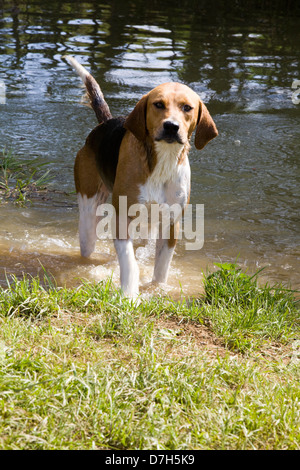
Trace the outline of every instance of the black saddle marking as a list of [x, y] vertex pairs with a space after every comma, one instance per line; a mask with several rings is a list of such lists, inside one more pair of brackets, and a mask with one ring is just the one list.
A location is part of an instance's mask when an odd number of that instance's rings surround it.
[[86, 144], [95, 152], [98, 169], [101, 177], [108, 190], [112, 192], [115, 180], [118, 162], [120, 146], [126, 130], [123, 126], [126, 118], [124, 116], [110, 119], [94, 128], [86, 139]]

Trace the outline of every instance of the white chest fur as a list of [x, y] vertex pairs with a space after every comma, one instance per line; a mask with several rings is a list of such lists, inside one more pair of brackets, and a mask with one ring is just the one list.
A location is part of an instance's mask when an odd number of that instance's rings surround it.
[[187, 201], [190, 185], [190, 168], [187, 156], [182, 164], [178, 163], [182, 152], [184, 148], [183, 144], [175, 143], [171, 144], [162, 141], [155, 143], [155, 148], [157, 155], [157, 162], [155, 167], [145, 184], [140, 186], [140, 190], [139, 203], [146, 204], [156, 203], [161, 204], [165, 203], [169, 204], [178, 203], [184, 206]]

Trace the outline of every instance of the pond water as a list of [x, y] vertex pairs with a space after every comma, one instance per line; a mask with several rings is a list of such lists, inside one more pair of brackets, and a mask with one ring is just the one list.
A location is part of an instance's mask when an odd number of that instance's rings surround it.
[[[201, 291], [202, 273], [218, 262], [233, 262], [238, 258], [239, 265], [251, 273], [264, 266], [263, 278], [272, 283], [281, 282], [299, 290], [299, 179], [300, 105], [293, 95], [292, 82], [300, 78], [300, 12], [296, 2], [254, 2], [245, 9], [242, 2], [235, 2], [233, 8], [223, 1], [140, 1], [74, 2], [34, 0], [28, 1], [0, 2], [0, 80], [6, 84], [6, 102], [0, 105], [0, 149], [11, 149], [20, 160], [39, 159], [50, 164], [52, 177], [51, 188], [62, 191], [53, 197], [22, 207], [3, 200], [0, 205], [0, 283], [5, 284], [6, 272], [19, 275], [23, 272], [35, 274], [44, 268], [55, 276], [58, 284], [76, 285], [80, 278], [100, 280], [110, 276], [118, 283], [119, 270], [113, 244], [107, 240], [99, 240], [95, 254], [88, 261], [80, 258], [77, 228], [78, 213], [73, 181], [73, 165], [75, 156], [91, 129], [97, 124], [93, 112], [79, 103], [82, 94], [79, 79], [61, 57], [69, 53], [89, 69], [99, 82], [114, 116], [129, 113], [141, 96], [157, 85], [167, 81], [177, 81], [187, 84], [198, 93], [209, 109], [219, 130], [219, 136], [199, 152], [192, 146], [190, 157], [192, 172], [191, 204], [204, 204], [204, 245], [200, 251], [187, 251], [183, 241], [179, 242], [174, 256], [167, 289], [172, 294], [196, 294]], [[144, 292], [155, 292], [149, 284], [153, 267], [153, 246], [137, 247]]]

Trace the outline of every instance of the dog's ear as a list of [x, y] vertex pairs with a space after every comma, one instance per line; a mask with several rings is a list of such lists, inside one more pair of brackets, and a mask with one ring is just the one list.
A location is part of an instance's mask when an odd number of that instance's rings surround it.
[[127, 129], [131, 131], [138, 140], [143, 141], [146, 139], [147, 128], [146, 127], [146, 121], [147, 105], [148, 95], [144, 95], [138, 102], [133, 110], [128, 116], [125, 121], [124, 126]]
[[198, 150], [202, 150], [207, 143], [218, 135], [218, 131], [214, 122], [208, 110], [202, 101], [200, 101], [198, 119], [195, 136], [195, 145]]

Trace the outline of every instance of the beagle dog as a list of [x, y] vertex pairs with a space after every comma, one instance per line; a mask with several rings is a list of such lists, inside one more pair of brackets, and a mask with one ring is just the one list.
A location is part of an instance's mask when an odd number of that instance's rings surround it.
[[[74, 174], [79, 207], [79, 229], [80, 247], [82, 256], [87, 257], [92, 253], [95, 247], [98, 218], [96, 213], [99, 205], [104, 204], [111, 192], [116, 215], [116, 236], [114, 242], [120, 266], [121, 288], [125, 296], [135, 298], [139, 291], [139, 270], [134, 253], [133, 242], [126, 230], [126, 236], [121, 238], [119, 223], [121, 215], [120, 196], [126, 196], [128, 208], [134, 204], [179, 204], [183, 212], [189, 201], [190, 191], [190, 167], [188, 157], [191, 136], [195, 129], [195, 147], [200, 150], [212, 139], [218, 135], [216, 126], [206, 107], [197, 94], [186, 85], [174, 82], [161, 84], [142, 97], [128, 116], [113, 118], [98, 83], [73, 57], [64, 57], [79, 74], [86, 88], [89, 101], [97, 117], [99, 124], [89, 134], [83, 147], [78, 153], [75, 161]], [[153, 282], [165, 283], [176, 243], [179, 224], [178, 220], [170, 220], [170, 236], [165, 240], [160, 232], [157, 238]], [[132, 217], [127, 215], [126, 220], [128, 225]]]

